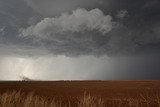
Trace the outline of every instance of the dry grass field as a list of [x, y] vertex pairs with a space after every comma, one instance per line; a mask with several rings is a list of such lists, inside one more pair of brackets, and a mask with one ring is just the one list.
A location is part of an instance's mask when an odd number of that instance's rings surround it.
[[7, 81], [9, 82], [0, 82], [0, 107], [160, 107], [160, 81], [57, 81], [53, 82], [49, 81], [44, 82], [38, 81], [27, 81], [11, 82]]

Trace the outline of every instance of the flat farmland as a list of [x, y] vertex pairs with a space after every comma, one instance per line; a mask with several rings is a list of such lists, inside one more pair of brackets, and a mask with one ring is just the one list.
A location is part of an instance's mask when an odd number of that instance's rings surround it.
[[[86, 96], [92, 96], [94, 100], [94, 98], [98, 99], [102, 99], [105, 104], [104, 105], [108, 107], [108, 106], [115, 107], [117, 106], [130, 107], [129, 104], [132, 103], [131, 107], [137, 107], [137, 105], [138, 105], [142, 107], [152, 107], [150, 106], [156, 107], [160, 107], [160, 81], [11, 81], [1, 81], [0, 84], [0, 94], [7, 93], [14, 91], [16, 91], [24, 94], [27, 95], [32, 92], [36, 96], [42, 97], [48, 99], [53, 99], [53, 98], [58, 101], [59, 99], [64, 104], [68, 102], [71, 102], [70, 106], [77, 106], [76, 102], [80, 99], [85, 97]], [[136, 105], [135, 106], [135, 102], [138, 104]], [[111, 104], [114, 103], [116, 104]]]

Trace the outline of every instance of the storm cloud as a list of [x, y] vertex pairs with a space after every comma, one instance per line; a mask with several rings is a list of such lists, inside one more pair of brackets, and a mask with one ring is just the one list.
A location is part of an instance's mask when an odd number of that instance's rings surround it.
[[[0, 0], [0, 70], [1, 80], [14, 79], [12, 80], [23, 79], [53, 80], [68, 79], [157, 79], [157, 76], [159, 69], [160, 37], [160, 0], [83, 0], [17, 0], [13, 1], [7, 0]], [[68, 75], [65, 77], [62, 75]]]
[[[20, 29], [20, 33], [19, 36], [23, 38], [31, 39], [34, 43], [46, 49], [50, 52], [54, 54], [60, 54], [69, 56], [90, 55], [109, 55], [113, 54], [130, 53], [136, 49], [136, 38], [134, 41], [135, 35], [131, 33], [129, 29], [119, 21], [113, 21], [111, 15], [106, 15], [99, 9], [85, 10], [87, 9], [75, 9], [77, 10], [73, 10], [71, 14], [67, 13], [62, 13], [62, 15], [58, 17], [46, 18], [36, 24], [29, 27], [25, 29], [25, 28]], [[123, 20], [122, 18], [126, 16], [127, 12], [127, 11], [123, 10], [120, 10], [117, 14], [120, 19]]]
[[[74, 55], [78, 54], [80, 55], [92, 53], [95, 49], [96, 52], [99, 47], [100, 48], [102, 47], [98, 46], [98, 42], [102, 42], [101, 41], [96, 39], [107, 38], [109, 37], [104, 37], [116, 26], [116, 22], [112, 22], [112, 16], [108, 15], [104, 15], [102, 11], [98, 9], [95, 9], [88, 11], [84, 9], [77, 9], [72, 12], [72, 14], [64, 13], [59, 17], [51, 18], [46, 18], [40, 22], [35, 25], [31, 26], [26, 29], [21, 29], [20, 32], [20, 37], [29, 38], [33, 39], [33, 41], [39, 43], [44, 45], [42, 46], [50, 47], [51, 45], [51, 51], [53, 48], [53, 52], [60, 54], [66, 54], [71, 53]], [[103, 41], [104, 45], [108, 41]], [[97, 44], [97, 48], [96, 50], [96, 46]], [[98, 52], [99, 50], [102, 51], [99, 48]]]
[[[49, 0], [45, 1], [31, 0], [25, 0], [25, 2], [16, 1], [29, 11], [25, 13], [19, 12], [20, 6], [14, 9], [14, 12], [11, 11], [10, 7], [15, 5], [17, 3], [12, 3], [2, 1], [3, 4], [12, 6], [7, 6], [2, 8], [3, 12], [2, 16], [9, 18], [7, 21], [1, 20], [4, 24], [1, 28], [1, 41], [3, 45], [15, 45], [23, 50], [25, 47], [30, 47], [41, 50], [45, 50], [50, 53], [58, 55], [58, 54], [70, 56], [89, 55], [94, 55], [98, 56], [103, 55], [127, 55], [141, 53], [151, 52], [155, 51], [159, 51], [159, 41], [160, 43], [159, 30], [160, 22], [158, 21], [159, 15], [158, 16], [159, 9], [158, 5], [159, 1], [155, 0], [151, 2], [150, 0], [144, 1], [145, 0], [139, 1], [122, 0], [117, 2], [116, 0], [110, 1], [111, 0], [103, 1], [104, 0], [99, 1], [95, 0], [90, 3], [92, 1], [87, 0], [87, 3], [72, 0], [68, 1], [53, 1]], [[65, 5], [63, 10], [61, 12], [61, 9], [66, 2], [70, 4]], [[48, 6], [48, 4], [54, 5], [56, 6]], [[14, 20], [12, 19], [14, 16]], [[40, 10], [43, 9], [43, 11]]]
[[86, 31], [93, 31], [95, 30], [103, 34], [105, 34], [112, 30], [113, 26], [112, 18], [110, 15], [106, 15], [106, 17], [101, 10], [97, 9], [95, 9], [88, 11], [84, 9], [78, 9], [74, 11], [73, 11], [71, 15], [67, 14], [68, 13], [63, 13], [60, 17], [56, 18], [46, 18], [40, 22], [35, 25], [30, 27], [25, 30], [22, 31], [23, 36], [37, 36], [40, 38], [46, 38], [51, 39], [49, 37], [60, 34], [64, 34], [68, 32], [74, 33], [76, 32], [80, 32], [84, 33]]

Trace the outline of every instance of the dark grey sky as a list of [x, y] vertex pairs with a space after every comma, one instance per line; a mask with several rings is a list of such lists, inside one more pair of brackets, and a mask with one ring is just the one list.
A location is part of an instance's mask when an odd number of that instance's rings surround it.
[[1, 80], [15, 80], [19, 79], [23, 76], [27, 78], [42, 80], [80, 79], [160, 79], [157, 75], [160, 69], [159, 65], [160, 63], [160, 19], [160, 0], [13, 0], [0, 0], [0, 68]]

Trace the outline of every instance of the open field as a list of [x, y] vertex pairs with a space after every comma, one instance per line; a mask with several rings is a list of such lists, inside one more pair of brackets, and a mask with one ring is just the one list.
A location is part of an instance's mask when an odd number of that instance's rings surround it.
[[[10, 81], [6, 82], [0, 82], [0, 107], [24, 107], [22, 106], [28, 107], [26, 106], [37, 107], [61, 107], [65, 106], [76, 107], [160, 107], [160, 81], [58, 81], [52, 82], [30, 81], [8, 82]], [[4, 106], [5, 102], [9, 106]], [[14, 106], [9, 104], [14, 102]], [[27, 105], [27, 104], [31, 104], [32, 105]], [[19, 104], [17, 105], [15, 106], [15, 104]]]

